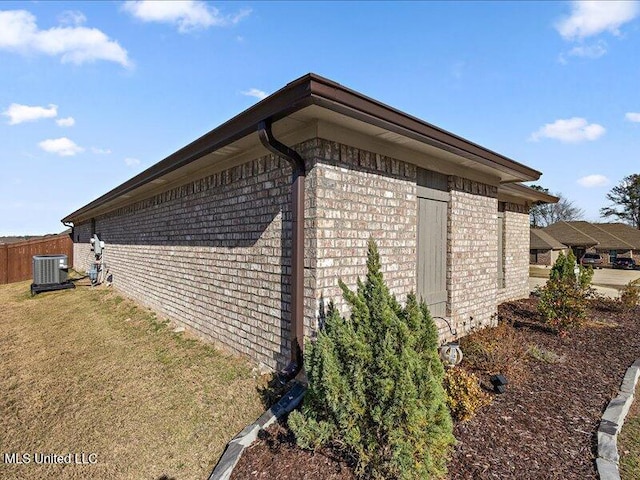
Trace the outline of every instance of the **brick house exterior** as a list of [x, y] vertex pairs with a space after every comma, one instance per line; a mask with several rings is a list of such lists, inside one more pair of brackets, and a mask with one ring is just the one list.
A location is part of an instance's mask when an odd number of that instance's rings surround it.
[[558, 241], [550, 235], [539, 228], [531, 227], [530, 232], [530, 265], [547, 266], [552, 266], [556, 261], [560, 253], [567, 255], [569, 247]]
[[[444, 320], [437, 319], [443, 341], [495, 322], [499, 302], [528, 296], [529, 206], [536, 201], [555, 201], [551, 197], [516, 183], [539, 178], [540, 173], [313, 74], [297, 80], [175, 154], [63, 219], [73, 223], [75, 269], [85, 270], [91, 257], [88, 240], [94, 232], [107, 244], [106, 259], [114, 287], [197, 334], [272, 369], [283, 368], [295, 355], [296, 339], [314, 336], [324, 306], [331, 300], [345, 310], [337, 281], [339, 277], [352, 288], [366, 270], [366, 244], [369, 238], [377, 240], [386, 280], [392, 292], [404, 299], [411, 290], [420, 294], [432, 281], [429, 271], [420, 274], [420, 242], [441, 242], [434, 253], [441, 261], [433, 267], [441, 277], [439, 314], [455, 328], [453, 336]], [[304, 163], [302, 206], [297, 210], [291, 199], [295, 194], [295, 173], [288, 158], [269, 152], [255, 128], [268, 118], [276, 137], [299, 155]], [[295, 215], [303, 216], [304, 221], [298, 251], [302, 250], [300, 273], [295, 272]], [[431, 224], [428, 207], [442, 212], [443, 222]], [[301, 287], [299, 300], [294, 292], [298, 281]]]
[[604, 265], [611, 265], [615, 259], [624, 257], [631, 258], [640, 263], [640, 231], [628, 225], [620, 223], [594, 223], [583, 221], [559, 221], [544, 228], [543, 231], [558, 241], [569, 245], [578, 259], [585, 253], [599, 253]]

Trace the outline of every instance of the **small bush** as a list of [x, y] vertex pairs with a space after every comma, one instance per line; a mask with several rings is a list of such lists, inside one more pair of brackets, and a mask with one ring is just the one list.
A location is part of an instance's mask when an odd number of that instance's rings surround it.
[[[577, 283], [581, 289], [586, 291], [589, 287], [593, 279], [594, 271], [591, 266], [584, 267], [577, 262], [575, 256], [571, 250], [570, 250], [566, 256], [564, 254], [560, 253], [550, 272], [550, 279], [555, 280], [572, 281]], [[577, 264], [578, 268], [578, 277], [576, 278], [575, 268]]]
[[375, 243], [370, 240], [367, 263], [368, 271], [365, 282], [358, 281], [357, 291], [353, 292], [340, 282], [344, 297], [351, 307], [350, 318], [343, 317], [333, 305], [329, 306], [324, 328], [319, 331], [316, 341], [308, 345], [305, 352], [305, 367], [309, 384], [301, 410], [292, 412], [289, 417], [289, 425], [300, 447], [317, 448], [324, 445], [334, 445], [356, 461], [356, 475], [368, 478], [419, 479], [441, 477], [446, 471], [446, 461], [453, 442], [452, 423], [443, 386], [444, 369], [438, 357], [437, 329], [425, 305], [418, 303], [414, 295], [408, 295], [406, 306], [402, 307], [388, 291], [380, 271], [380, 261]]
[[478, 378], [474, 374], [459, 367], [448, 368], [445, 374], [444, 381], [444, 385], [447, 396], [447, 404], [455, 421], [467, 421], [475, 416], [478, 410], [491, 403], [491, 396], [481, 389]]
[[497, 327], [483, 329], [473, 333], [461, 339], [461, 347], [464, 354], [464, 365], [471, 369], [488, 375], [492, 375], [501, 373], [509, 377], [511, 381], [516, 382], [523, 379], [526, 374], [526, 365], [527, 347], [522, 333], [507, 322], [500, 322]]
[[559, 334], [564, 335], [570, 329], [579, 327], [586, 316], [586, 300], [583, 291], [572, 281], [550, 279], [543, 287], [539, 289], [539, 296], [538, 309], [545, 319], [546, 323], [557, 331]]
[[564, 335], [570, 329], [580, 326], [586, 315], [586, 308], [587, 300], [590, 290], [590, 283], [593, 276], [593, 269], [579, 266], [578, 279], [574, 271], [575, 265], [575, 257], [571, 251], [567, 256], [560, 254], [551, 271], [550, 278], [543, 287], [537, 290], [539, 296], [538, 309], [548, 325], [555, 329], [559, 334]]
[[620, 294], [620, 301], [624, 309], [628, 310], [632, 309], [637, 306], [640, 302], [640, 279], [638, 279], [629, 282], [623, 289]]

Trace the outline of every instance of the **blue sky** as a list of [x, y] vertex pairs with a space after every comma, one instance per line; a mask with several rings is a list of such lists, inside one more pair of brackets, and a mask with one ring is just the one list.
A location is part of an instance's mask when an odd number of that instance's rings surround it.
[[301, 75], [313, 71], [544, 172], [539, 184], [561, 193], [585, 210], [587, 220], [597, 220], [607, 192], [627, 174], [640, 173], [640, 5], [636, 2], [476, 2], [374, 3], [168, 2], [0, 2], [0, 156], [2, 179], [0, 194], [0, 235], [49, 233], [63, 230], [59, 219], [145, 169]]

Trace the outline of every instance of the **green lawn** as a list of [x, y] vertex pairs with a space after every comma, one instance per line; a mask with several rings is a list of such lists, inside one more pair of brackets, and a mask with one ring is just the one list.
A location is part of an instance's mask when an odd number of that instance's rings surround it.
[[[85, 478], [144, 479], [189, 479], [206, 478], [227, 442], [247, 424], [253, 421], [263, 410], [256, 387], [258, 382], [246, 361], [219, 352], [204, 342], [174, 333], [149, 311], [105, 288], [79, 287], [75, 290], [44, 293], [31, 298], [28, 282], [0, 286], [0, 445], [0, 453], [29, 453], [32, 461], [26, 465], [8, 465], [0, 459], [0, 479], [46, 478], [65, 479]], [[34, 453], [46, 454], [93, 453], [94, 465], [35, 465]]]

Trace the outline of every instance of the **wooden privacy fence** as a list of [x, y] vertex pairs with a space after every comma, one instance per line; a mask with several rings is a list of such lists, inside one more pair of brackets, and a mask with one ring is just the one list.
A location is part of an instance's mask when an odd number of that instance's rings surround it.
[[73, 266], [73, 242], [68, 234], [64, 233], [39, 239], [28, 240], [26, 241], [0, 245], [0, 284], [11, 283], [31, 279], [32, 277], [32, 258], [34, 255], [57, 254], [64, 254], [68, 256], [68, 264]]

